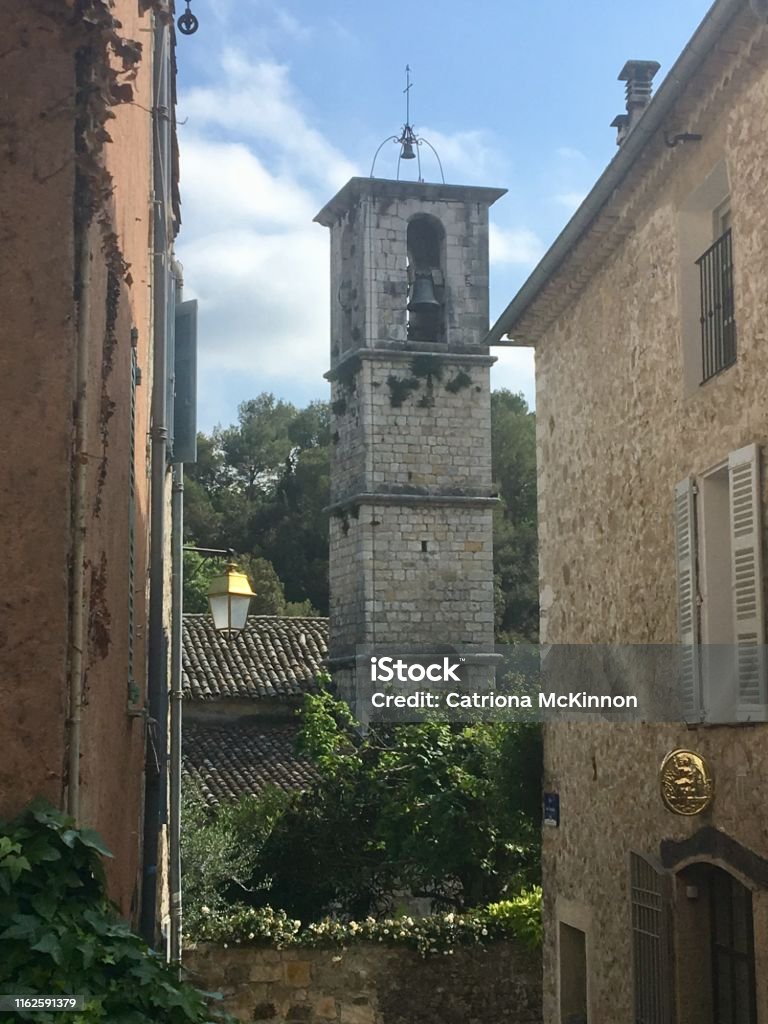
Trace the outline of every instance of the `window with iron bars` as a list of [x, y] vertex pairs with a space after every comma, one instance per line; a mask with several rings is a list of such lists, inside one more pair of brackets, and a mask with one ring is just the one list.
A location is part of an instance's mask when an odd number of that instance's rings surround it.
[[736, 362], [736, 328], [734, 310], [732, 243], [732, 233], [729, 227], [696, 262], [699, 269], [700, 280], [702, 367], [702, 383], [707, 381]]

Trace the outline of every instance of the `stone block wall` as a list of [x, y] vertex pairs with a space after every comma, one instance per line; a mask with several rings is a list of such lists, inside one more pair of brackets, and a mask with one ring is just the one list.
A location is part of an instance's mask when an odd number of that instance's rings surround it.
[[281, 950], [201, 945], [185, 953], [185, 966], [192, 982], [205, 990], [222, 992], [225, 1007], [242, 1021], [281, 1024], [287, 1022], [310, 1024], [503, 1024], [541, 1024], [541, 967], [539, 957], [502, 942], [486, 949], [458, 949], [452, 954], [423, 958], [415, 951], [362, 944], [347, 950]]
[[[331, 543], [335, 554], [331, 564], [331, 652], [338, 654], [341, 648], [356, 644], [492, 643], [494, 614], [493, 597], [492, 506], [460, 507], [426, 502], [414, 504], [363, 503], [356, 515], [331, 517]], [[360, 558], [366, 559], [362, 570]]]
[[[415, 376], [413, 354], [376, 354], [375, 358], [364, 352], [354, 372], [332, 381], [332, 502], [365, 490], [416, 493], [491, 493], [490, 367], [494, 358], [478, 355], [433, 354], [425, 357]], [[424, 372], [432, 363], [435, 373]]]

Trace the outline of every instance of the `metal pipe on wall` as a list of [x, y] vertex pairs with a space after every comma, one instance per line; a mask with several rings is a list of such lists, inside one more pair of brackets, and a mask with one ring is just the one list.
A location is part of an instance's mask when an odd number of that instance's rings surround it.
[[153, 79], [153, 170], [154, 190], [153, 247], [153, 366], [151, 424], [150, 598], [149, 611], [147, 709], [148, 721], [145, 769], [143, 864], [140, 923], [141, 935], [150, 946], [155, 946], [157, 927], [157, 885], [163, 785], [166, 768], [167, 726], [167, 674], [165, 632], [165, 527], [168, 424], [166, 402], [168, 333], [168, 303], [174, 300], [170, 288], [170, 234], [168, 228], [170, 205], [170, 73], [171, 75], [169, 27], [154, 15]]
[[87, 526], [87, 479], [88, 469], [87, 446], [87, 379], [90, 336], [91, 296], [90, 265], [91, 257], [87, 228], [82, 229], [79, 270], [79, 283], [75, 399], [75, 436], [72, 509], [71, 608], [69, 646], [69, 704], [67, 726], [68, 756], [67, 775], [67, 812], [78, 824], [80, 815], [80, 768], [85, 608], [85, 549]]
[[170, 909], [170, 958], [172, 962], [181, 962], [182, 905], [181, 878], [181, 757], [182, 735], [182, 643], [183, 579], [183, 466], [176, 463], [173, 467], [172, 503], [172, 622], [171, 667], [170, 742], [169, 855]]

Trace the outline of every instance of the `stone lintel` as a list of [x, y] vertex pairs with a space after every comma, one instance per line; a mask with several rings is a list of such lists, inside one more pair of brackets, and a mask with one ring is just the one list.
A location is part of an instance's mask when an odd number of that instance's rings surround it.
[[366, 505], [434, 506], [444, 506], [458, 508], [493, 508], [498, 504], [500, 499], [494, 495], [427, 494], [409, 493], [370, 492], [359, 492], [334, 502], [323, 510], [330, 513], [341, 512], [353, 506]]
[[326, 227], [331, 227], [362, 199], [403, 200], [415, 199], [426, 202], [453, 202], [465, 204], [476, 203], [489, 207], [508, 191], [499, 188], [406, 181], [368, 177], [353, 177], [342, 188], [314, 217], [314, 221]]

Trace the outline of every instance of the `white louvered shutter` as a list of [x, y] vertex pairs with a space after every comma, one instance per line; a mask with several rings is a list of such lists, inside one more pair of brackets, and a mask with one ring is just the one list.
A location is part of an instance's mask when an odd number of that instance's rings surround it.
[[675, 526], [677, 569], [678, 621], [680, 652], [679, 691], [681, 711], [685, 721], [699, 721], [702, 712], [699, 636], [696, 524], [695, 513], [695, 490], [693, 481], [689, 477], [675, 486]]
[[758, 446], [753, 444], [731, 453], [729, 457], [729, 483], [733, 603], [739, 718], [761, 719], [766, 717], [765, 636], [763, 593], [760, 476]]

